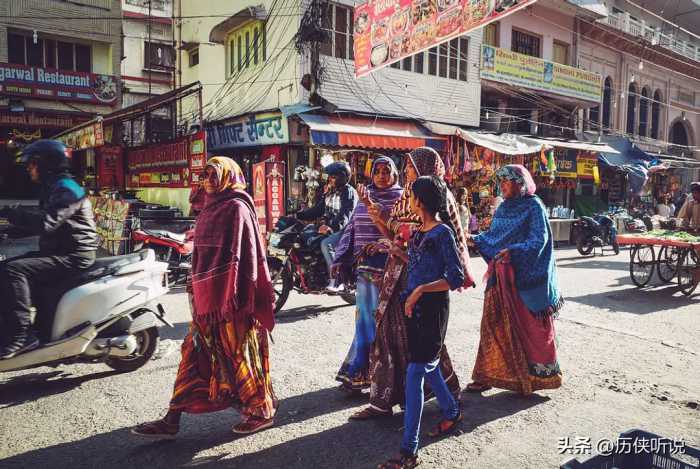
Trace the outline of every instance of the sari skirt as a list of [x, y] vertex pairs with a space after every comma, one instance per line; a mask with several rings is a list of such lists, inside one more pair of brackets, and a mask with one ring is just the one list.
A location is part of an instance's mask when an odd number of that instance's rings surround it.
[[497, 263], [490, 278], [485, 295], [479, 348], [472, 376], [473, 382], [520, 393], [526, 395], [538, 390], [560, 388], [562, 381], [562, 376], [556, 356], [556, 344], [553, 315], [536, 316], [526, 308], [515, 289], [512, 268], [509, 264]]
[[349, 388], [355, 390], [370, 388], [369, 371], [369, 359], [370, 349], [375, 339], [376, 326], [375, 321], [375, 312], [377, 307], [379, 292], [378, 282], [374, 281], [370, 275], [360, 273], [357, 280], [356, 295], [357, 303], [355, 321], [355, 333], [352, 343], [344, 361], [335, 378]]
[[[406, 284], [406, 274], [404, 264], [392, 257], [388, 261], [377, 310], [376, 319], [377, 324], [375, 340], [370, 353], [370, 406], [379, 411], [388, 412], [396, 405], [404, 406], [405, 401], [405, 390], [406, 374], [410, 358], [407, 327], [403, 304], [399, 297]], [[458, 379], [446, 348], [443, 344], [440, 354], [440, 369], [449, 389], [455, 398], [459, 399], [461, 391]], [[426, 384], [425, 399], [427, 400], [435, 396]]]
[[245, 416], [253, 416], [268, 419], [274, 416], [278, 403], [272, 388], [270, 375], [268, 333], [265, 329], [253, 325], [251, 319], [247, 317], [201, 327], [194, 319], [181, 348], [181, 359], [169, 408], [173, 411], [192, 413], [203, 413], [217, 411], [232, 407]]

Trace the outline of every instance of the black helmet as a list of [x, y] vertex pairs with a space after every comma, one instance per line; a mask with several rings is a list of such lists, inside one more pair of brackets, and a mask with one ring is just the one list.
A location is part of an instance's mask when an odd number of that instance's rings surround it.
[[67, 155], [67, 147], [61, 142], [57, 140], [41, 139], [29, 145], [22, 150], [20, 158], [20, 162], [27, 164], [33, 161], [38, 162], [39, 171], [41, 175], [48, 175], [60, 173], [70, 169], [70, 162]]
[[338, 185], [340, 186], [346, 184], [350, 180], [351, 176], [351, 170], [349, 165], [345, 162], [341, 161], [337, 161], [325, 167], [325, 171], [328, 176], [335, 176], [338, 180]]

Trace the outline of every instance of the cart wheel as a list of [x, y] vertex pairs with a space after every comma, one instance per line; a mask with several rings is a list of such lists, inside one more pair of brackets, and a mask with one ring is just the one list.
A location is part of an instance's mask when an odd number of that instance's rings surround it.
[[694, 274], [696, 269], [700, 267], [700, 262], [697, 253], [692, 249], [684, 249], [680, 254], [678, 263], [677, 276], [679, 286], [681, 289], [682, 293], [688, 296], [692, 295], [698, 285], [698, 282], [694, 280]]
[[653, 246], [642, 245], [634, 247], [631, 253], [630, 268], [630, 274], [632, 282], [638, 287], [643, 287], [648, 283], [653, 275], [655, 263], [655, 252]]
[[677, 272], [679, 259], [681, 251], [678, 247], [663, 246], [658, 253], [658, 258], [657, 271], [658, 275], [663, 282], [668, 283], [672, 282]]

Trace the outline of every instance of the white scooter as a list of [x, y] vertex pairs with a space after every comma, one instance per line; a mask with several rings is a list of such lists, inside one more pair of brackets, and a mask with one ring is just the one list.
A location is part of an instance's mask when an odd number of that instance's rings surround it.
[[147, 363], [156, 350], [159, 338], [157, 326], [158, 321], [173, 327], [164, 317], [165, 312], [161, 304], [156, 304], [156, 300], [168, 292], [167, 263], [157, 261], [153, 250], [145, 250], [128, 255], [103, 258], [98, 258], [93, 266], [64, 284], [40, 288], [35, 300], [36, 312], [35, 327], [42, 343], [39, 348], [18, 355], [10, 359], [0, 360], [0, 372], [79, 362], [103, 362], [120, 373], [134, 371]]

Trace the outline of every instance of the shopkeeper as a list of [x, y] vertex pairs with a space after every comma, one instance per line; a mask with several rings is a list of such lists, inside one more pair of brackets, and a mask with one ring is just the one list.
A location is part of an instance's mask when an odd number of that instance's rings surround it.
[[697, 230], [700, 230], [700, 182], [693, 182], [690, 187], [691, 189], [691, 195], [687, 197], [685, 203], [680, 210], [678, 216], [681, 219], [683, 227], [690, 227]]

